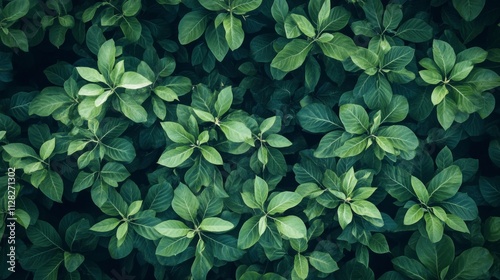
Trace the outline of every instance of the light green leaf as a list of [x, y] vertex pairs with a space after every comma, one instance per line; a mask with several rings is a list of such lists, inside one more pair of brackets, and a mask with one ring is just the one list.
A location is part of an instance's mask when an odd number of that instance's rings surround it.
[[340, 107], [339, 117], [344, 125], [346, 131], [353, 134], [359, 134], [368, 133], [369, 124], [369, 120], [368, 115], [364, 108], [359, 105], [355, 104], [345, 104]]
[[306, 257], [300, 254], [296, 254], [294, 258], [294, 270], [300, 279], [306, 279], [309, 273], [309, 265], [308, 261]]
[[342, 158], [350, 157], [358, 155], [364, 151], [367, 148], [369, 136], [358, 136], [358, 137], [354, 137], [344, 142], [344, 144], [339, 148], [335, 151], [335, 155]]
[[319, 271], [323, 273], [332, 273], [340, 268], [338, 266], [337, 264], [330, 254], [323, 252], [318, 251], [314, 251], [306, 258], [308, 258], [311, 265]]
[[230, 13], [230, 14], [226, 15], [226, 16], [223, 21], [223, 25], [225, 32], [225, 37], [228, 45], [230, 49], [234, 51], [235, 50], [239, 48], [242, 44], [244, 39], [244, 32], [242, 28], [242, 24], [240, 19], [237, 18]]
[[453, 68], [450, 74], [450, 79], [454, 81], [460, 81], [466, 78], [470, 73], [474, 67], [471, 61], [467, 60], [466, 61], [458, 62]]
[[161, 156], [158, 161], [158, 164], [163, 165], [170, 168], [174, 168], [180, 165], [189, 158], [194, 151], [194, 147], [186, 146], [181, 146], [173, 149], [166, 150]]
[[[434, 70], [423, 70], [419, 71], [419, 73], [420, 77], [427, 83], [430, 84], [435, 85], [443, 81], [443, 79], [442, 75], [438, 72]], [[444, 88], [444, 85], [440, 85], [443, 86]]]
[[204, 231], [213, 232], [225, 232], [230, 230], [234, 228], [234, 224], [230, 222], [217, 217], [210, 217], [204, 219], [199, 226], [200, 229]]
[[126, 162], [131, 162], [135, 158], [136, 154], [135, 149], [131, 142], [123, 138], [115, 138], [102, 144], [105, 148], [105, 152], [107, 156], [109, 156], [112, 160]]
[[196, 221], [197, 212], [200, 204], [197, 198], [186, 185], [180, 184], [174, 191], [174, 198], [172, 202], [172, 207], [175, 212], [182, 218], [189, 221], [194, 222]]
[[42, 144], [41, 148], [40, 149], [40, 155], [43, 161], [44, 160], [45, 160], [50, 157], [50, 156], [54, 150], [55, 146], [55, 138], [51, 138], [53, 139], [48, 140]]
[[145, 87], [151, 84], [152, 82], [140, 74], [135, 72], [125, 72], [121, 77], [120, 81], [118, 82], [117, 87], [120, 87], [130, 89], [137, 89]]
[[260, 217], [256, 216], [251, 217], [251, 218], [244, 222], [240, 230], [238, 237], [238, 248], [242, 249], [246, 249], [251, 247], [252, 246], [258, 241], [260, 236], [259, 233], [259, 223]]
[[178, 123], [174, 122], [162, 122], [161, 125], [163, 129], [166, 133], [169, 139], [176, 143], [185, 144], [194, 144], [195, 142], [195, 137], [186, 131], [183, 126]]
[[433, 54], [433, 59], [436, 64], [439, 68], [444, 76], [447, 77], [450, 72], [455, 64], [456, 56], [454, 51], [450, 44], [444, 41], [439, 40], [435, 39], [433, 42], [432, 50]]
[[304, 223], [301, 219], [296, 216], [287, 216], [281, 217], [274, 218], [278, 231], [283, 235], [289, 238], [297, 239], [306, 237], [307, 231]]
[[390, 30], [395, 30], [400, 23], [403, 17], [403, 13], [400, 4], [388, 4], [386, 7], [383, 17], [383, 25], [385, 29]]
[[103, 74], [105, 78], [106, 77], [110, 77], [109, 76], [115, 64], [115, 58], [116, 52], [115, 43], [113, 39], [111, 39], [107, 41], [99, 48], [98, 55], [98, 66], [99, 72]]
[[326, 43], [322, 42], [316, 42], [326, 56], [337, 60], [342, 61], [346, 59], [355, 52], [357, 48], [353, 40], [349, 37], [341, 33], [336, 32], [332, 34], [334, 39]]
[[468, 228], [465, 222], [459, 217], [455, 215], [451, 214], [447, 214], [447, 218], [445, 221], [446, 225], [447, 225], [452, 229], [461, 232], [466, 233], [470, 233]]
[[269, 190], [267, 182], [257, 175], [255, 178], [254, 185], [254, 194], [255, 202], [261, 207], [263, 207], [264, 203], [267, 199]]
[[308, 54], [312, 47], [312, 43], [302, 39], [294, 39], [285, 46], [276, 56], [271, 62], [271, 66], [285, 72], [289, 72], [298, 68], [303, 64]]
[[270, 201], [267, 208], [267, 213], [270, 215], [279, 214], [277, 213], [282, 213], [287, 210], [294, 207], [300, 203], [302, 199], [302, 196], [294, 192], [286, 191], [284, 191], [274, 196]]
[[437, 218], [437, 217], [430, 213], [425, 213], [424, 217], [426, 225], [426, 231], [431, 242], [435, 243], [440, 241], [442, 239], [443, 235], [444, 229], [442, 221]]
[[364, 216], [376, 219], [382, 220], [382, 217], [380, 212], [373, 203], [370, 202], [365, 200], [361, 200], [357, 201], [354, 201], [350, 203], [351, 208], [353, 212], [361, 216]]
[[219, 117], [219, 118], [227, 112], [230, 108], [233, 102], [233, 95], [231, 87], [226, 87], [220, 91], [217, 97], [217, 99], [214, 106], [217, 113], [217, 117]]
[[428, 203], [429, 198], [429, 194], [425, 186], [417, 177], [413, 176], [411, 176], [411, 184], [414, 191], [420, 201], [424, 203]]
[[106, 83], [106, 81], [103, 75], [96, 70], [96, 69], [88, 67], [76, 67], [76, 69], [80, 76], [87, 81], [95, 83], [98, 82]]
[[90, 229], [91, 230], [97, 232], [106, 232], [110, 231], [114, 229], [119, 225], [120, 222], [121, 221], [116, 218], [107, 218], [93, 225]]
[[429, 182], [428, 189], [430, 196], [431, 201], [442, 201], [452, 197], [456, 194], [462, 183], [462, 173], [459, 167], [455, 165], [453, 165], [444, 169], [440, 172]]
[[292, 14], [290, 15], [295, 22], [302, 33], [308, 37], [313, 38], [316, 34], [314, 28], [308, 19], [304, 16], [297, 14]]
[[383, 254], [389, 252], [389, 246], [386, 239], [384, 235], [380, 233], [375, 233], [370, 239], [368, 247], [374, 252], [378, 254]]
[[2, 147], [10, 156], [14, 158], [18, 158], [31, 157], [37, 159], [39, 158], [33, 148], [25, 144], [19, 143], [12, 143], [2, 146]]
[[255, 10], [261, 5], [262, 1], [263, 0], [233, 0], [231, 4], [233, 12], [238, 15], [241, 15], [251, 11]]
[[191, 242], [192, 239], [184, 236], [184, 237], [177, 238], [173, 238], [165, 237], [161, 238], [160, 241], [156, 247], [156, 249], [155, 254], [159, 256], [168, 257], [175, 256], [183, 252], [184, 252]]
[[377, 54], [368, 49], [360, 47], [351, 57], [352, 61], [359, 67], [364, 70], [370, 69], [371, 68], [378, 67], [379, 59]]
[[210, 14], [205, 11], [201, 10], [197, 10], [187, 13], [180, 21], [178, 27], [178, 36], [179, 42], [183, 45], [190, 43], [201, 37], [205, 30], [208, 23], [209, 17]]
[[134, 99], [132, 95], [125, 95], [125, 94], [120, 97], [119, 98], [120, 108], [123, 114], [128, 118], [133, 121], [137, 123], [143, 123], [147, 121], [147, 113], [145, 109], [139, 104]]
[[282, 148], [291, 146], [293, 144], [287, 138], [281, 135], [277, 134], [270, 134], [265, 138], [265, 142], [270, 146], [276, 148]]
[[224, 121], [219, 124], [220, 128], [227, 138], [230, 141], [238, 143], [240, 142], [244, 142], [248, 139], [252, 137], [252, 133], [251, 133], [250, 129], [247, 128], [246, 125], [241, 122], [235, 121]]
[[223, 164], [223, 160], [220, 154], [215, 148], [205, 145], [199, 147], [203, 157], [209, 162], [216, 165], [221, 165]]
[[404, 217], [404, 225], [411, 225], [416, 223], [421, 220], [424, 214], [424, 212], [420, 205], [416, 204], [409, 208]]
[[63, 181], [59, 174], [51, 170], [49, 170], [47, 175], [44, 180], [40, 183], [39, 188], [47, 197], [56, 202], [62, 203], [62, 197], [64, 189]]
[[382, 136], [390, 140], [394, 148], [404, 151], [411, 151], [417, 148], [419, 143], [418, 139], [412, 130], [405, 126], [399, 125], [394, 125], [387, 127], [383, 127], [378, 130], [378, 136]]
[[192, 229], [190, 228], [181, 221], [175, 220], [168, 220], [160, 223], [155, 226], [154, 229], [159, 233], [164, 236], [172, 238], [178, 238], [186, 236]]
[[352, 222], [353, 214], [351, 208], [348, 204], [344, 203], [341, 203], [338, 208], [337, 210], [338, 220], [339, 218], [339, 223], [342, 229], [345, 229], [346, 226]]

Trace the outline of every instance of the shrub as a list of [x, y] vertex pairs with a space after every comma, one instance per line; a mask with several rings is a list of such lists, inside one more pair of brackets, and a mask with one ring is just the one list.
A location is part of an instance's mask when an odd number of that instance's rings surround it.
[[0, 122], [1, 168], [7, 171], [1, 179], [2, 255], [8, 258], [0, 264], [2, 279], [447, 279], [500, 279], [500, 152], [499, 107], [495, 103], [500, 81], [500, 8], [495, 1], [437, 0], [413, 1], [341, 0], [186, 0], [34, 1], [3, 1], [0, 16], [0, 88], [2, 92]]

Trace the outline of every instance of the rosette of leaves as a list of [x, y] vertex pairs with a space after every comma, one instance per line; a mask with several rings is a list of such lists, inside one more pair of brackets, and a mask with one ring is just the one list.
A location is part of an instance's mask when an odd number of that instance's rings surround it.
[[480, 247], [474, 247], [464, 250], [457, 256], [455, 256], [456, 249], [453, 240], [445, 234], [439, 242], [431, 242], [426, 236], [420, 236], [417, 233], [412, 236], [413, 245], [408, 246], [414, 257], [403, 256], [399, 256], [391, 260], [397, 272], [393, 271], [385, 273], [380, 279], [398, 279], [402, 277], [407, 277], [413, 279], [441, 279], [445, 280], [458, 279], [486, 279], [490, 268], [493, 264], [493, 257], [487, 249]]
[[[78, 95], [86, 97], [78, 104], [78, 111], [82, 117], [87, 120], [95, 118], [108, 106], [108, 103], [112, 103], [113, 107], [119, 110], [127, 117], [133, 121], [139, 123], [147, 121], [147, 112], [140, 104], [147, 96], [137, 95], [135, 90], [151, 85], [152, 82], [147, 79], [142, 75], [133, 71], [125, 71], [125, 60], [116, 61], [117, 49], [113, 38], [102, 44], [99, 50], [97, 64], [99, 70], [89, 67], [75, 67], [82, 78], [90, 83], [86, 84], [79, 89]], [[107, 102], [110, 97], [112, 97], [113, 101]], [[125, 89], [124, 93], [121, 89]]]
[[[239, 219], [227, 212], [222, 212], [223, 205], [221, 199], [210, 195], [208, 188], [199, 196], [194, 195], [187, 186], [181, 183], [175, 189], [172, 204], [173, 211], [181, 218], [176, 220], [171, 219], [163, 221], [154, 226], [154, 230], [162, 236], [156, 248], [156, 255], [160, 257], [171, 258], [179, 258], [181, 255], [182, 262], [195, 257], [191, 267], [191, 274], [197, 279], [204, 279], [209, 271], [217, 261], [234, 261], [240, 259], [245, 252], [236, 247], [237, 240], [231, 235], [225, 233], [233, 229]], [[188, 248], [195, 238], [197, 241], [194, 250], [189, 250]]]
[[130, 0], [120, 1], [115, 0], [111, 1], [104, 1], [95, 3], [84, 11], [82, 15], [82, 22], [85, 23], [92, 21], [99, 22], [101, 26], [105, 27], [114, 26], [119, 26], [125, 38], [131, 42], [137, 42], [140, 38], [142, 30], [142, 26], [136, 16], [140, 11], [142, 7], [142, 1], [138, 0]]
[[[134, 247], [134, 239], [138, 237], [148, 240], [158, 240], [161, 236], [154, 230], [154, 226], [162, 220], [156, 218], [156, 210], [153, 208], [149, 192], [144, 203], [143, 202], [139, 188], [133, 181], [127, 180], [121, 187], [119, 192], [113, 188], [108, 189], [107, 192], [102, 194], [105, 196], [105, 201], [99, 208], [106, 217], [93, 225], [90, 230], [96, 233], [97, 236], [106, 237], [110, 237], [108, 245], [108, 250], [111, 256], [116, 259], [124, 258], [130, 254]], [[168, 189], [171, 186], [163, 184], [161, 187]], [[154, 188], [150, 189], [157, 192]], [[143, 204], [149, 208], [143, 207]], [[158, 196], [159, 199], [163, 198]]]
[[500, 85], [500, 77], [494, 71], [473, 66], [486, 60], [487, 52], [478, 47], [469, 48], [462, 51], [457, 55], [451, 45], [445, 41], [437, 40], [433, 40], [432, 51], [433, 58], [425, 58], [419, 61], [419, 64], [426, 69], [419, 71], [421, 79], [427, 84], [432, 85], [436, 85], [432, 92], [431, 100], [433, 105], [437, 106], [437, 117], [439, 122], [444, 129], [450, 128], [454, 121], [463, 122], [467, 120], [470, 114], [478, 113], [481, 118], [486, 118], [493, 110], [494, 106], [493, 95], [488, 91]]
[[364, 71], [359, 77], [353, 91], [354, 97], [358, 98], [362, 97], [369, 109], [380, 109], [389, 105], [393, 96], [393, 91], [390, 83], [407, 84], [415, 78], [414, 73], [405, 68], [414, 59], [414, 49], [407, 46], [389, 46], [385, 49], [377, 49], [371, 44], [368, 49], [360, 47], [350, 57], [353, 63]]
[[403, 180], [405, 186], [411, 186], [412, 191], [408, 190], [411, 194], [405, 193], [401, 193], [402, 189], [388, 192], [402, 202], [402, 198], [411, 196], [417, 199], [418, 202], [411, 200], [405, 203], [406, 212], [403, 221], [404, 225], [410, 225], [417, 224], [421, 228], [422, 232], [426, 232], [429, 240], [435, 243], [442, 239], [445, 225], [458, 232], [469, 233], [469, 230], [465, 222], [476, 219], [478, 212], [476, 204], [466, 193], [458, 192], [462, 184], [463, 179], [468, 180], [478, 169], [473, 167], [473, 161], [465, 159], [461, 159], [454, 162], [452, 154], [448, 148], [444, 148], [436, 158], [436, 163], [438, 167], [438, 171], [426, 185], [421, 180], [412, 175], [409, 180]]
[[90, 215], [79, 214], [75, 212], [67, 213], [60, 221], [58, 231], [48, 222], [40, 220], [33, 224], [27, 232], [27, 237], [33, 245], [26, 248], [20, 253], [21, 257], [20, 262], [21, 267], [26, 270], [34, 273], [34, 279], [58, 279], [58, 277], [80, 278], [82, 275], [92, 277], [99, 279], [103, 277], [103, 273], [97, 264], [89, 256], [96, 248], [100, 239], [89, 230], [93, 219]]
[[15, 0], [11, 1], [2, 7], [0, 14], [0, 28], [3, 32], [0, 32], [0, 39], [4, 45], [10, 48], [18, 48], [25, 52], [28, 52], [29, 45], [27, 36], [25, 32], [16, 26], [19, 20], [23, 17], [28, 14], [30, 7], [30, 0]]
[[193, 5], [193, 10], [185, 14], [180, 21], [178, 27], [178, 36], [179, 42], [183, 45], [188, 44], [198, 39], [205, 33], [205, 40], [210, 51], [218, 61], [222, 61], [230, 48], [233, 51], [239, 48], [242, 44], [244, 40], [245, 34], [243, 30], [243, 23], [248, 13], [257, 9], [261, 4], [263, 0], [226, 0], [222, 1], [216, 0], [200, 0], [199, 3], [191, 2], [185, 4], [189, 5]]
[[[278, 52], [271, 63], [271, 67], [283, 71], [272, 75], [282, 78], [285, 74], [298, 68], [303, 64], [310, 53], [314, 54], [321, 53], [328, 57], [341, 61], [349, 57], [355, 47], [355, 45], [351, 38], [339, 32], [334, 32], [340, 30], [346, 26], [350, 18], [350, 14], [347, 10], [340, 6], [331, 8], [330, 1], [309, 1], [307, 8], [307, 15], [302, 6], [297, 7], [290, 12], [286, 1], [282, 0], [278, 1], [274, 1], [271, 12], [277, 23], [276, 27], [278, 34], [286, 36], [287, 39], [293, 39], [290, 41], [275, 42]], [[315, 59], [311, 58], [313, 62], [306, 66], [306, 72], [312, 72], [308, 75], [314, 75], [315, 65], [319, 66]], [[302, 36], [307, 39], [298, 38]]]
[[432, 39], [432, 28], [424, 19], [428, 17], [424, 12], [416, 17], [407, 20], [401, 24], [403, 17], [402, 5], [397, 3], [390, 3], [384, 8], [381, 0], [367, 0], [360, 3], [366, 17], [365, 20], [356, 21], [351, 24], [351, 28], [355, 35], [362, 35], [372, 38], [371, 41], [377, 44], [379, 48], [385, 50], [389, 49], [392, 44], [400, 39], [415, 43], [421, 43]]

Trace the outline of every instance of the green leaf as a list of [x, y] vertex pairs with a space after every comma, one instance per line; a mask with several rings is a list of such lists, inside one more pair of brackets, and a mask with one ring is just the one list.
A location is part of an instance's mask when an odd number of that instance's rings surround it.
[[230, 108], [233, 102], [233, 95], [231, 87], [226, 87], [220, 91], [217, 97], [217, 99], [214, 106], [217, 113], [217, 117], [219, 117], [219, 118], [227, 112]]
[[371, 68], [378, 67], [379, 61], [378, 55], [370, 50], [365, 48], [358, 48], [358, 50], [352, 55], [351, 56], [352, 61], [359, 67], [364, 70], [370, 69]]
[[430, 242], [430, 240], [425, 237], [420, 237], [416, 245], [416, 251], [418, 258], [423, 265], [427, 268], [435, 275], [437, 275], [452, 263], [455, 255], [455, 250], [453, 242], [451, 238], [445, 235], [439, 242], [435, 243]]
[[31, 102], [29, 110], [29, 115], [34, 115], [34, 114], [45, 117], [50, 115], [60, 108], [63, 108], [73, 103], [73, 101], [66, 93], [63, 88], [59, 87], [46, 87], [38, 94], [35, 97]]
[[195, 137], [186, 131], [183, 126], [178, 123], [174, 122], [162, 122], [161, 125], [163, 129], [166, 133], [169, 139], [176, 143], [185, 144], [194, 144], [195, 142]]
[[462, 173], [459, 167], [455, 165], [453, 165], [444, 169], [440, 172], [429, 182], [428, 189], [430, 196], [431, 201], [442, 201], [452, 197], [456, 194], [462, 183]]
[[378, 130], [378, 135], [387, 138], [396, 149], [409, 152], [416, 149], [419, 143], [418, 139], [412, 130], [405, 126], [399, 125], [395, 125], [387, 127], [383, 127]]
[[53, 26], [52, 26], [49, 31], [49, 41], [57, 48], [58, 48], [64, 43], [65, 39], [66, 32], [68, 31], [68, 28], [57, 24]]
[[48, 140], [42, 144], [41, 148], [40, 149], [40, 156], [42, 160], [45, 160], [50, 157], [50, 156], [53, 152], [55, 148], [55, 138], [51, 138], [53, 139]]
[[302, 33], [308, 37], [313, 38], [316, 34], [314, 28], [310, 22], [307, 18], [301, 15], [296, 14], [292, 14], [290, 15], [295, 22]]
[[152, 82], [140, 74], [135, 72], [125, 72], [121, 77], [120, 81], [118, 82], [117, 87], [120, 87], [130, 89], [137, 89], [145, 87], [151, 84]]
[[38, 280], [40, 279], [45, 280], [55, 280], [59, 279], [58, 276], [59, 268], [63, 262], [64, 258], [62, 252], [58, 252], [49, 256], [50, 259], [46, 262], [40, 268], [35, 271], [33, 279]]
[[154, 227], [155, 230], [162, 235], [168, 237], [173, 238], [177, 238], [186, 236], [192, 229], [187, 226], [183, 222], [175, 220], [168, 220], [160, 223], [155, 226]]
[[142, 206], [143, 201], [141, 200], [135, 200], [137, 201], [133, 201], [128, 207], [127, 212], [127, 217], [130, 216], [132, 216], [138, 213], [140, 210]]
[[486, 219], [483, 232], [484, 232], [485, 239], [490, 242], [497, 242], [500, 238], [500, 217], [490, 217]]
[[460, 15], [461, 17], [467, 21], [471, 21], [473, 20], [480, 14], [484, 7], [486, 2], [485, 0], [453, 0], [453, 5]]
[[415, 50], [413, 48], [405, 46], [395, 46], [390, 49], [388, 53], [386, 53], [382, 62], [381, 69], [388, 69], [394, 71], [403, 70], [411, 61], [413, 59]]
[[312, 103], [303, 108], [297, 113], [297, 117], [300, 124], [304, 130], [314, 133], [322, 133], [330, 131], [339, 128], [343, 128], [339, 118], [335, 114], [332, 109], [323, 104], [319, 103]]
[[383, 254], [389, 252], [389, 246], [386, 239], [384, 235], [380, 233], [375, 233], [370, 239], [368, 247], [374, 252], [378, 254]]
[[254, 194], [255, 202], [261, 207], [263, 207], [264, 203], [267, 199], [269, 190], [267, 182], [257, 175], [255, 178], [254, 185]]
[[314, 153], [314, 156], [318, 158], [327, 158], [332, 157], [335, 155], [335, 151], [342, 145], [343, 136], [343, 132], [338, 130], [334, 131], [333, 131], [326, 134], [322, 137], [318, 146]]
[[469, 85], [458, 85], [456, 86], [451, 86], [457, 105], [458, 110], [469, 114], [473, 113], [482, 107], [482, 102], [483, 102], [482, 98], [478, 93], [476, 89]]
[[238, 242], [238, 248], [242, 249], [246, 249], [251, 247], [258, 241], [260, 236], [259, 233], [259, 221], [260, 217], [256, 216], [254, 216], [244, 222], [239, 232], [238, 239], [237, 244]]
[[194, 147], [186, 146], [181, 146], [173, 149], [166, 150], [161, 156], [158, 161], [158, 164], [163, 165], [170, 168], [174, 168], [180, 165], [190, 157], [194, 151]]
[[223, 25], [225, 32], [225, 37], [228, 45], [230, 49], [234, 51], [235, 50], [239, 48], [242, 44], [244, 39], [244, 32], [242, 28], [242, 24], [240, 19], [237, 18], [230, 13], [230, 14], [226, 15], [226, 16], [223, 21]]
[[395, 30], [400, 23], [403, 17], [403, 11], [402, 13], [401, 5], [397, 4], [388, 4], [386, 7], [383, 17], [383, 26], [388, 30]]
[[363, 3], [362, 8], [363, 9], [365, 14], [368, 21], [377, 27], [381, 28], [382, 27], [382, 23], [383, 7], [382, 2], [379, 0], [370, 0]]
[[47, 175], [44, 180], [40, 183], [39, 188], [47, 197], [56, 202], [62, 203], [62, 197], [64, 189], [63, 181], [59, 174], [51, 170], [49, 170]]
[[351, 223], [352, 222], [353, 214], [351, 208], [348, 204], [344, 203], [341, 203], [338, 208], [337, 211], [337, 212], [339, 223], [342, 229], [345, 229], [347, 225]]
[[350, 157], [358, 155], [364, 151], [367, 147], [368, 145], [368, 141], [369, 137], [367, 136], [357, 136], [359, 137], [354, 137], [344, 142], [344, 144], [339, 148], [335, 151], [335, 155], [342, 158]]
[[361, 94], [367, 106], [371, 109], [381, 109], [389, 104], [393, 94], [391, 86], [387, 79], [382, 75], [378, 74], [375, 76], [371, 76], [363, 77], [363, 75], [359, 78], [354, 90], [356, 95]]
[[338, 266], [337, 264], [330, 254], [323, 252], [318, 251], [314, 251], [306, 258], [308, 258], [311, 265], [319, 271], [323, 273], [332, 273], [340, 268]]
[[150, 187], [146, 196], [144, 200], [144, 208], [153, 210], [157, 212], [162, 212], [166, 210], [170, 207], [171, 202], [173, 198], [173, 191], [172, 187], [169, 183], [165, 182], [164, 183], [156, 184]]
[[200, 223], [199, 228], [204, 231], [213, 232], [225, 232], [230, 230], [234, 228], [234, 224], [230, 222], [217, 217], [208, 217], [210, 218], [206, 218]]
[[429, 198], [429, 194], [425, 186], [417, 177], [411, 176], [411, 184], [414, 191], [420, 201], [426, 204], [428, 203]]
[[122, 7], [122, 11], [124, 16], [130, 17], [136, 15], [139, 11], [141, 8], [141, 1], [139, 0], [127, 0], [123, 3]]
[[251, 133], [250, 129], [248, 129], [244, 123], [236, 121], [224, 121], [219, 124], [220, 128], [229, 141], [236, 142], [236, 143], [243, 142], [252, 137], [252, 133]]
[[265, 142], [270, 146], [276, 148], [282, 148], [291, 146], [293, 144], [287, 138], [278, 134], [270, 134], [265, 138]]
[[229, 47], [225, 38], [225, 31], [222, 26], [216, 28], [210, 24], [205, 31], [205, 39], [210, 50], [217, 60], [220, 62], [224, 59], [229, 49]]
[[30, 226], [28, 231], [26, 231], [27, 236], [31, 243], [36, 245], [40, 247], [56, 247], [61, 248], [62, 244], [62, 241], [59, 235], [52, 225], [42, 220], [38, 220], [34, 225]]
[[18, 158], [31, 157], [37, 159], [39, 158], [33, 148], [25, 144], [19, 143], [13, 143], [2, 146], [2, 147], [11, 157]]
[[331, 34], [333, 35], [333, 39], [327, 43], [321, 42], [316, 42], [326, 56], [337, 60], [342, 61], [346, 59], [351, 55], [357, 50], [356, 46], [351, 38], [341, 33], [335, 33]]
[[77, 270], [81, 265], [84, 262], [85, 258], [84, 256], [78, 253], [76, 253], [64, 252], [64, 263], [65, 267], [68, 272], [73, 272]]
[[263, 0], [234, 0], [231, 4], [234, 13], [238, 15], [241, 15], [251, 11], [255, 10], [261, 5], [262, 1]]
[[289, 72], [298, 68], [303, 64], [308, 54], [312, 47], [312, 43], [302, 39], [294, 39], [286, 45], [276, 56], [271, 62], [271, 66], [285, 72]]
[[340, 107], [339, 117], [344, 125], [346, 131], [353, 134], [362, 134], [368, 132], [369, 124], [369, 120], [368, 115], [363, 107], [359, 105], [355, 104], [345, 104]]
[[309, 265], [308, 261], [306, 257], [300, 254], [296, 254], [294, 258], [294, 271], [298, 276], [298, 277], [302, 279], [306, 279], [309, 273]]
[[8, 47], [13, 48], [18, 48], [25, 52], [28, 52], [29, 45], [28, 44], [28, 40], [25, 32], [15, 29], [9, 29], [7, 35], [3, 32], [0, 33], [0, 37], [3, 44]]
[[466, 78], [470, 73], [474, 67], [471, 61], [467, 60], [466, 61], [458, 62], [453, 68], [450, 74], [450, 79], [454, 81], [460, 81]]
[[206, 9], [212, 11], [219, 11], [226, 10], [228, 7], [225, 2], [223, 2], [215, 0], [200, 0], [199, 3]]
[[419, 262], [413, 259], [411, 259], [406, 256], [398, 256], [400, 257], [392, 258], [392, 262], [396, 270], [400, 272], [408, 277], [412, 279], [421, 280], [426, 280], [432, 278], [431, 273]]
[[444, 76], [447, 77], [450, 72], [455, 64], [456, 58], [455, 53], [451, 45], [444, 41], [434, 39], [432, 49], [433, 55], [433, 59], [436, 64], [439, 68]]
[[[420, 76], [426, 83], [430, 84], [435, 85], [443, 81], [443, 78], [441, 74], [434, 70], [422, 70], [418, 72]], [[440, 85], [440, 86], [445, 88], [445, 86], [444, 85]]]
[[90, 230], [98, 232], [106, 232], [110, 231], [114, 229], [119, 225], [121, 221], [116, 218], [107, 218], [93, 225], [90, 229]]
[[431, 242], [435, 243], [440, 241], [442, 239], [444, 230], [443, 224], [441, 220], [434, 215], [430, 213], [425, 213], [424, 217], [426, 225], [426, 231]]
[[96, 69], [88, 67], [76, 67], [76, 69], [79, 75], [84, 79], [90, 82], [96, 83], [97, 82], [107, 83], [104, 77]]
[[456, 104], [453, 100], [449, 98], [445, 98], [437, 107], [437, 116], [438, 120], [442, 127], [446, 130], [453, 124], [455, 117], [458, 111], [457, 105]]
[[80, 88], [78, 95], [85, 96], [98, 96], [104, 93], [105, 89], [99, 85], [97, 84], [87, 84]]
[[433, 31], [431, 26], [421, 19], [417, 18], [412, 18], [407, 21], [400, 25], [400, 26], [397, 30], [396, 35], [400, 38], [407, 41], [417, 43], [421, 43], [427, 41], [431, 39], [433, 35]]
[[221, 156], [218, 151], [215, 148], [205, 145], [199, 147], [203, 157], [209, 162], [216, 165], [221, 165], [223, 164], [223, 160]]
[[147, 121], [147, 113], [145, 109], [139, 104], [138, 104], [136, 100], [134, 100], [132, 95], [123, 95], [119, 98], [120, 108], [121, 110], [124, 115], [128, 118], [136, 123], [143, 123]]
[[175, 212], [182, 218], [189, 221], [194, 222], [196, 221], [197, 212], [199, 207], [199, 202], [197, 198], [186, 185], [180, 184], [174, 191], [174, 198], [172, 202], [172, 207]]
[[462, 252], [453, 262], [449, 269], [447, 274], [447, 278], [452, 279], [479, 279], [484, 278], [485, 275], [489, 275], [488, 271], [493, 264], [494, 259], [488, 249], [480, 247], [473, 247]]
[[267, 209], [267, 213], [270, 215], [279, 214], [277, 213], [282, 213], [287, 210], [294, 207], [300, 203], [302, 199], [302, 196], [294, 192], [286, 191], [279, 193], [272, 198], [269, 203]]
[[409, 208], [404, 217], [404, 225], [411, 225], [416, 223], [421, 220], [424, 214], [424, 212], [420, 205], [416, 204]]
[[459, 217], [455, 215], [451, 214], [447, 214], [447, 218], [445, 221], [446, 225], [447, 225], [452, 229], [461, 232], [466, 233], [470, 233], [465, 222]]
[[160, 239], [160, 241], [156, 247], [156, 249], [155, 254], [159, 256], [168, 257], [175, 256], [184, 252], [191, 242], [191, 238], [186, 237], [174, 238], [164, 237]]
[[106, 153], [112, 160], [126, 162], [131, 162], [135, 158], [136, 154], [134, 147], [131, 142], [123, 138], [115, 138], [103, 144], [105, 148]]
[[208, 23], [209, 17], [210, 14], [204, 11], [200, 10], [196, 10], [188, 13], [180, 20], [178, 27], [178, 36], [179, 42], [183, 45], [190, 43], [201, 37], [205, 30]]
[[107, 41], [99, 48], [98, 57], [98, 66], [99, 72], [103, 74], [105, 78], [110, 76], [113, 67], [114, 69], [116, 52], [115, 43], [113, 39], [111, 39]]
[[2, 11], [2, 21], [8, 21], [13, 22], [25, 16], [28, 12], [30, 7], [30, 3], [29, 0], [15, 0], [8, 2], [5, 6]]
[[289, 238], [297, 239], [306, 237], [307, 231], [304, 223], [301, 219], [296, 216], [287, 216], [281, 217], [274, 218], [278, 231], [283, 235]]
[[494, 164], [500, 167], [500, 141], [498, 140], [494, 140], [489, 143], [488, 153], [490, 158]]
[[447, 85], [442, 84], [435, 87], [433, 91], [432, 90], [431, 100], [433, 104], [433, 105], [437, 105], [441, 103], [449, 92], [446, 86]]
[[381, 220], [382, 218], [380, 211], [378, 210], [374, 204], [368, 201], [364, 200], [360, 200], [358, 201], [354, 201], [350, 203], [351, 208], [353, 212], [361, 216], [363, 216]]

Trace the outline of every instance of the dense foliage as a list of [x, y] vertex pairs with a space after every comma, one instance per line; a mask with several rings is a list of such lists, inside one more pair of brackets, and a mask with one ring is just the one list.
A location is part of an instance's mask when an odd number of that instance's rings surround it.
[[[500, 108], [496, 101], [500, 79], [500, 5], [494, 0], [307, 0], [122, 0], [90, 1], [52, 0], [2, 0], [0, 12], [0, 112], [1, 170], [15, 169], [15, 235], [16, 272], [8, 271], [9, 263], [2, 260], [0, 276], [5, 279], [220, 279], [500, 279]], [[0, 177], [0, 232], [8, 237], [9, 202], [14, 200], [7, 171]], [[1, 242], [1, 260], [12, 250], [5, 237]]]

